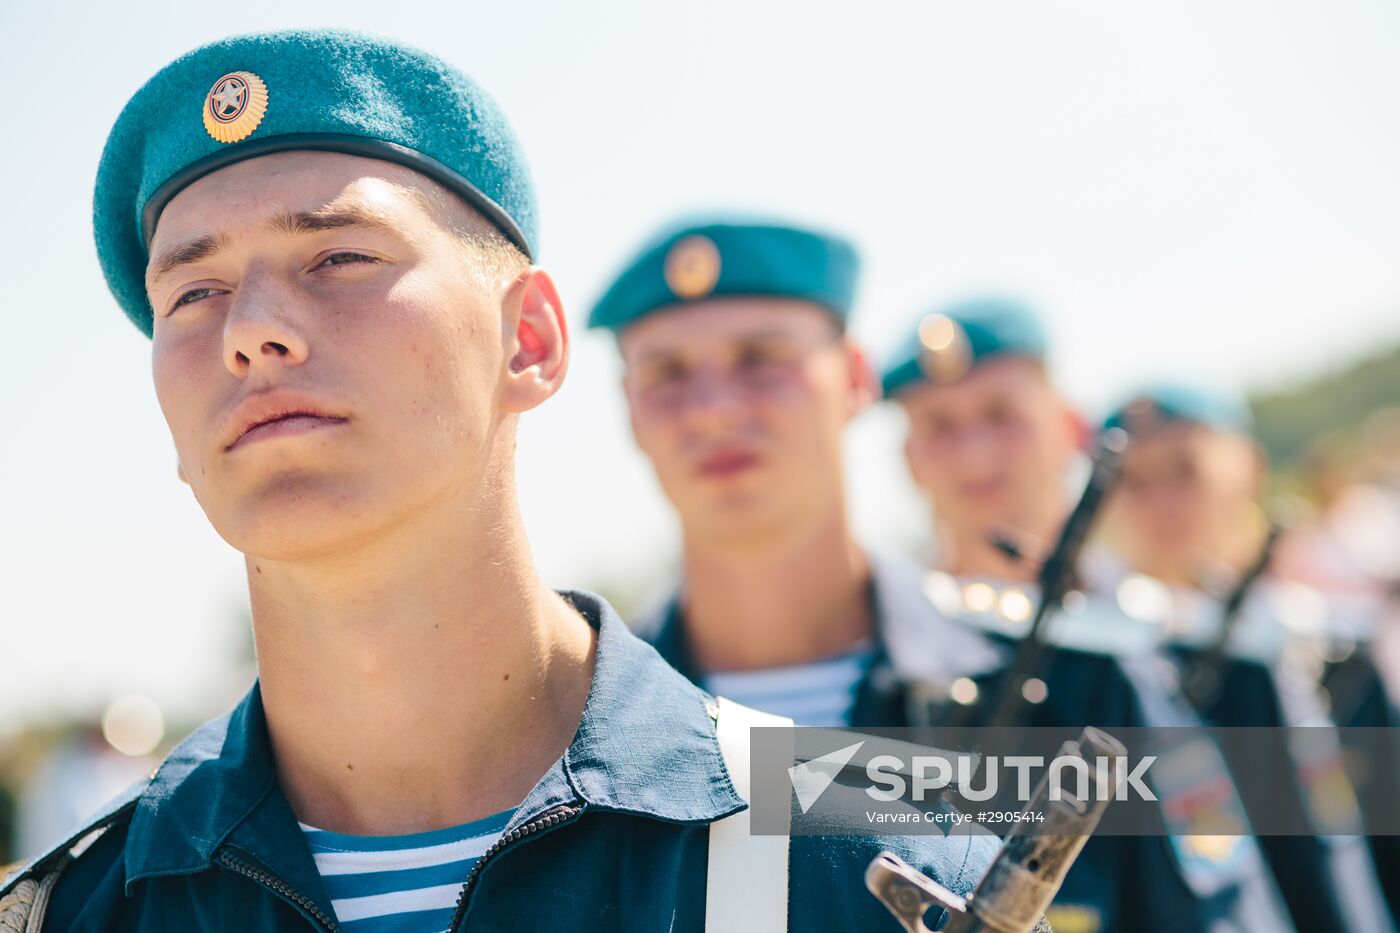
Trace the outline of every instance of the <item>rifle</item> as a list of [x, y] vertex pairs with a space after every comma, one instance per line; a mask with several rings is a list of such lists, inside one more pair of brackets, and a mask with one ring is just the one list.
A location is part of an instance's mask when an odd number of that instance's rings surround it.
[[1254, 586], [1267, 570], [1277, 545], [1285, 529], [1280, 521], [1271, 521], [1267, 536], [1254, 561], [1246, 570], [1224, 601], [1220, 625], [1215, 637], [1208, 646], [1197, 658], [1182, 681], [1182, 689], [1195, 709], [1204, 709], [1217, 698], [1221, 686], [1222, 676], [1232, 634], [1240, 619], [1245, 601]]
[[1088, 799], [1081, 800], [1062, 787], [1062, 800], [1052, 800], [1048, 772], [1022, 813], [1044, 818], [1038, 821], [1019, 820], [973, 893], [966, 898], [956, 895], [889, 852], [883, 852], [872, 861], [866, 872], [866, 886], [910, 933], [932, 933], [922, 920], [929, 907], [939, 905], [951, 914], [941, 933], [1029, 933], [1039, 927], [1044, 913], [1117, 790], [1117, 770], [1093, 767], [1097, 757], [1115, 758], [1127, 754], [1124, 746], [1110, 735], [1092, 727], [1084, 729], [1078, 740], [1064, 743], [1060, 756], [1084, 758], [1093, 777]]
[[[1122, 429], [1112, 428], [1102, 434], [1093, 461], [1090, 475], [1078, 501], [1063, 525], [1052, 550], [1040, 565], [1038, 576], [1040, 596], [1030, 627], [1018, 646], [1014, 661], [1006, 673], [988, 726], [1015, 725], [1023, 700], [1022, 692], [1025, 684], [1039, 668], [1047, 645], [1044, 629], [1047, 618], [1062, 606], [1064, 598], [1073, 587], [1077, 564], [1090, 530], [1108, 492], [1118, 475], [1120, 458], [1127, 444], [1127, 434]], [[967, 718], [971, 718], [974, 712], [969, 708]]]

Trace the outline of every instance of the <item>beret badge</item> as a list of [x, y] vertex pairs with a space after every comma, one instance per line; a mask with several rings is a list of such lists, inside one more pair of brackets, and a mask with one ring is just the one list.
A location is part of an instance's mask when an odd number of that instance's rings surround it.
[[934, 384], [944, 384], [957, 381], [971, 368], [972, 360], [971, 346], [964, 330], [956, 321], [944, 314], [933, 314], [923, 318], [918, 327], [918, 335], [921, 351], [919, 363], [927, 378]]
[[203, 109], [203, 123], [208, 134], [218, 142], [226, 144], [238, 142], [246, 138], [256, 130], [266, 112], [269, 98], [266, 84], [255, 74], [245, 71], [228, 73], [218, 79], [207, 94]]
[[696, 234], [683, 237], [672, 246], [664, 261], [663, 274], [666, 284], [677, 297], [687, 300], [697, 300], [705, 297], [713, 291], [719, 281], [721, 265], [720, 253], [715, 243], [706, 236]]

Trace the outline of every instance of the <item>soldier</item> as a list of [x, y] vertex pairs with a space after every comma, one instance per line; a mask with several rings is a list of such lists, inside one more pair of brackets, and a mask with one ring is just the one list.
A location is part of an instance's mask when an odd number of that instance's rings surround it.
[[570, 342], [554, 283], [535, 265], [535, 200], [522, 155], [501, 112], [470, 79], [442, 61], [396, 43], [340, 32], [296, 31], [231, 38], [193, 51], [161, 70], [122, 110], [99, 166], [94, 215], [99, 258], [118, 304], [152, 342], [154, 383], [186, 481], [215, 529], [246, 558], [260, 677], [239, 706], [182, 741], [151, 777], [0, 887], [0, 926], [51, 931], [572, 929], [623, 930], [892, 929], [892, 920], [859, 882], [877, 850], [894, 844], [945, 884], [967, 891], [996, 847], [975, 837], [767, 842], [747, 834], [742, 770], [725, 764], [758, 716], [698, 691], [631, 634], [608, 606], [590, 593], [550, 591], [538, 580], [519, 516], [512, 472], [517, 418], [553, 395], [565, 373]]
[[1323, 681], [1332, 716], [1344, 732], [1349, 772], [1361, 795], [1370, 845], [1393, 917], [1400, 918], [1400, 838], [1383, 816], [1393, 812], [1395, 776], [1400, 769], [1400, 409], [1390, 408], [1371, 414], [1363, 423], [1360, 474], [1349, 488], [1320, 490], [1323, 513], [1315, 525], [1291, 537], [1281, 559], [1280, 573], [1317, 585], [1327, 596], [1330, 654]]
[[[1268, 574], [1269, 557], [1278, 533], [1267, 534], [1260, 501], [1266, 474], [1265, 454], [1254, 441], [1250, 413], [1241, 398], [1190, 384], [1163, 384], [1137, 391], [1107, 417], [1105, 427], [1127, 429], [1132, 436], [1111, 508], [1109, 533], [1132, 571], [1167, 584], [1171, 608], [1167, 620], [1184, 690], [1210, 724], [1228, 727], [1311, 727], [1274, 750], [1251, 748], [1229, 760], [1256, 823], [1295, 812], [1318, 835], [1265, 835], [1260, 842], [1297, 926], [1307, 930], [1388, 930], [1392, 927], [1374, 866], [1358, 833], [1363, 829], [1354, 790], [1347, 778], [1339, 741], [1318, 682], [1327, 636], [1322, 595]], [[1232, 607], [1223, 617], [1221, 601]]]
[[[1045, 360], [1047, 343], [1040, 321], [1022, 302], [985, 296], [922, 316], [882, 374], [885, 393], [903, 408], [909, 424], [903, 451], [913, 480], [931, 502], [937, 531], [938, 561], [927, 588], [944, 618], [991, 635], [1011, 650], [1027, 635], [1036, 598], [1037, 565], [1067, 519], [1066, 487], [1083, 436], [1082, 423], [1052, 383]], [[1048, 919], [1059, 930], [1286, 929], [1288, 925], [1233, 793], [1197, 793], [1230, 785], [1218, 754], [1181, 757], [1183, 767], [1158, 770], [1182, 780], [1157, 787], [1167, 838], [1092, 837], [1068, 878]], [[922, 714], [927, 721], [986, 722], [981, 710], [1000, 705], [1003, 691], [1019, 691], [1025, 700], [1020, 719], [1028, 725], [1074, 727], [1195, 726], [1199, 721], [1173, 697], [1159, 674], [1155, 629], [1125, 615], [1100, 594], [1078, 591], [1050, 621], [1048, 656], [1024, 683], [1008, 682], [1007, 674], [969, 672], [949, 682], [946, 671], [929, 664], [939, 653], [942, 633], [895, 624], [887, 633], [893, 666], [923, 700]]]
[[[683, 545], [680, 589], [640, 625], [666, 660], [701, 685], [752, 706], [790, 716], [806, 725], [898, 726], [904, 723], [904, 702], [891, 680], [881, 632], [894, 614], [937, 625], [915, 569], [890, 557], [872, 555], [854, 540], [845, 505], [842, 435], [846, 426], [877, 394], [873, 370], [863, 350], [845, 333], [859, 271], [856, 250], [841, 237], [769, 219], [718, 217], [672, 224], [655, 235], [626, 265], [592, 310], [589, 324], [615, 333], [625, 369], [624, 384], [633, 433], [680, 518]], [[988, 644], [974, 633], [951, 631], [948, 652], [966, 664], [988, 656]]]

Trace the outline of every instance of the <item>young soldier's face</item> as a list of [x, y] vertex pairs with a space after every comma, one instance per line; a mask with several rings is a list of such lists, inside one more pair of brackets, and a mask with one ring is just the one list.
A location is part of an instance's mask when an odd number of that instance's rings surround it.
[[312, 557], [427, 512], [453, 494], [481, 486], [507, 414], [530, 407], [554, 390], [520, 386], [519, 371], [544, 358], [562, 373], [563, 333], [542, 327], [519, 347], [533, 305], [558, 303], [544, 274], [476, 261], [454, 232], [481, 222], [463, 202], [422, 176], [389, 163], [340, 154], [290, 152], [243, 161], [199, 179], [166, 206], [151, 244], [146, 288], [154, 311], [153, 368], [156, 392], [175, 441], [182, 475], [221, 536], [243, 552], [275, 559]]
[[828, 514], [841, 483], [842, 428], [871, 397], [872, 381], [866, 359], [844, 336], [829, 312], [803, 301], [766, 298], [721, 298], [651, 314], [626, 328], [620, 339], [633, 432], [690, 533], [732, 539], [787, 529], [805, 516]]
[[1262, 465], [1258, 451], [1249, 440], [1196, 425], [1176, 423], [1133, 439], [1124, 455], [1122, 473], [1112, 501], [1113, 528], [1122, 546], [1144, 569], [1160, 565], [1188, 569], [1219, 553], [1221, 543], [1232, 542], [1242, 528], [1248, 528], [1260, 487]]
[[1030, 526], [1062, 507], [1063, 477], [1075, 450], [1075, 422], [1065, 403], [1049, 382], [1040, 363], [1028, 359], [1006, 358], [982, 362], [956, 383], [937, 385], [918, 383], [898, 395], [910, 422], [904, 451], [914, 482], [932, 501], [940, 520], [954, 528], [989, 532]]

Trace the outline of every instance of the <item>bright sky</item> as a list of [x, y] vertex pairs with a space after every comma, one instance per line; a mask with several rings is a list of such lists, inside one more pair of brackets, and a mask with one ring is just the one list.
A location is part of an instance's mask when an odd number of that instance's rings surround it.
[[[0, 487], [0, 730], [43, 712], [91, 710], [116, 692], [141, 691], [183, 715], [203, 715], [222, 702], [247, 611], [241, 559], [214, 534], [175, 473], [175, 458], [149, 382], [148, 341], [122, 317], [101, 279], [90, 238], [90, 194], [106, 131], [129, 95], [160, 66], [191, 47], [233, 32], [330, 24], [375, 31], [421, 45], [469, 71], [498, 97], [530, 154], [543, 208], [543, 264], [556, 275], [577, 330], [574, 365], [563, 393], [523, 422], [519, 461], [526, 520], [545, 575], [554, 584], [609, 586], [661, 579], [675, 550], [673, 523], [626, 431], [610, 341], [581, 331], [588, 304], [636, 241], [675, 212], [730, 207], [783, 213], [840, 228], [860, 241], [868, 264], [855, 331], [879, 352], [927, 305], [991, 286], [1030, 297], [1051, 322], [1062, 381], [1089, 411], [1143, 377], [1178, 372], [1240, 387], [1281, 385], [1400, 338], [1400, 7], [1389, 0], [1198, 0], [1184, 3], [824, 2], [510, 2], [297, 4], [251, 0], [229, 7], [142, 0], [111, 4], [0, 4], [0, 87], [6, 88], [0, 166], [6, 209], [0, 243], [11, 351], [0, 373], [6, 416]], [[896, 462], [899, 419], [876, 410], [851, 431], [852, 496], [859, 526], [868, 539], [917, 540], [919, 510]]]

